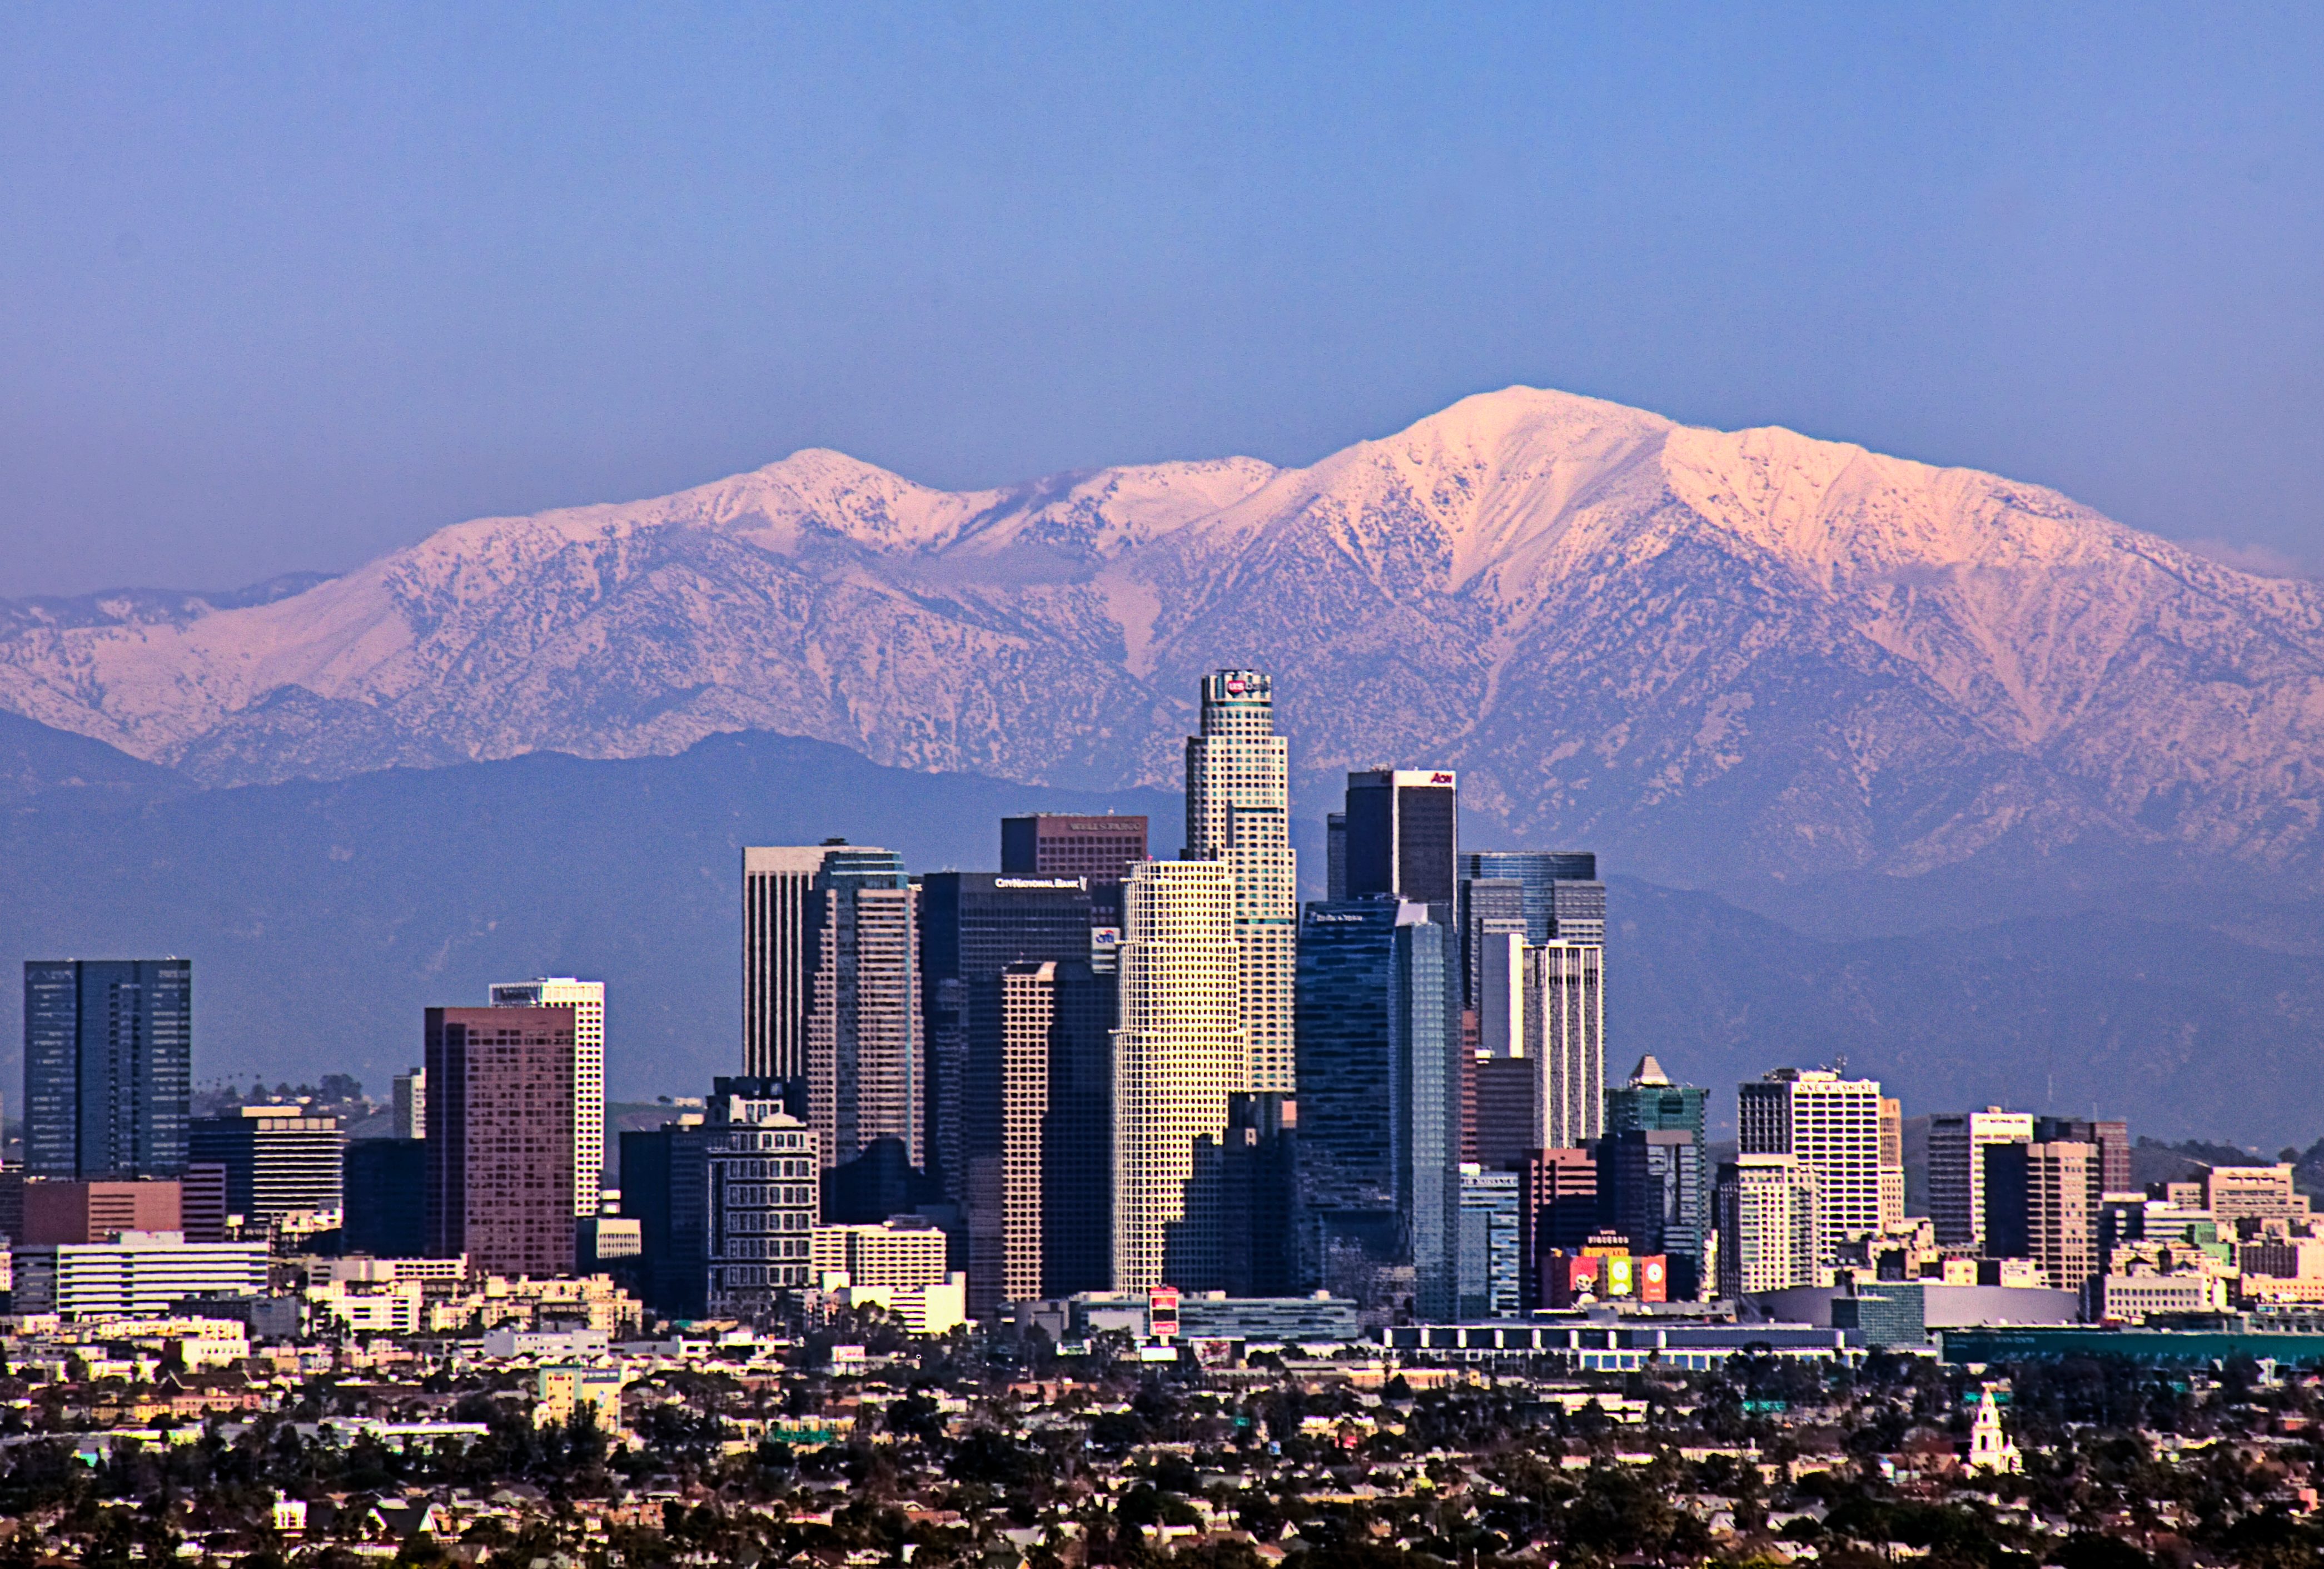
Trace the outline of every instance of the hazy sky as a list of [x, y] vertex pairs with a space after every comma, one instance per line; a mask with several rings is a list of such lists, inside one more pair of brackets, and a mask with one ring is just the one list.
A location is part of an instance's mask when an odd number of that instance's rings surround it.
[[938, 485], [991, 484], [1112, 462], [1241, 452], [1300, 463], [1480, 390], [1521, 381], [1601, 395], [1721, 427], [1767, 422], [2054, 485], [2135, 525], [2324, 561], [2324, 6], [1408, 6], [892, 7], [50, 5], [0, 12], [0, 594], [236, 585], [291, 568], [342, 568], [465, 516], [656, 494], [828, 444]]

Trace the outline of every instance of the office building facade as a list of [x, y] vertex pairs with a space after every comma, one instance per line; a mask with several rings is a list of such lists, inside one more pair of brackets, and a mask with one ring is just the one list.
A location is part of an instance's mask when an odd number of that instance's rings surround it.
[[1475, 1100], [1471, 1151], [1477, 1162], [1490, 1169], [1506, 1169], [1523, 1160], [1529, 1151], [1541, 1148], [1536, 1103], [1538, 1087], [1532, 1060], [1525, 1057], [1494, 1057], [1480, 1053], [1472, 1057], [1470, 1068]]
[[1004, 875], [1025, 877], [1078, 877], [1087, 879], [1091, 887], [1117, 887], [1126, 881], [1135, 865], [1148, 858], [1148, 819], [1141, 815], [1077, 816], [1063, 814], [1034, 814], [1001, 819], [1001, 871]]
[[965, 1194], [969, 1231], [968, 1312], [979, 1319], [990, 1319], [1005, 1305], [1043, 1296], [1046, 1261], [1045, 1138], [1050, 1103], [1050, 1057], [1057, 1022], [1058, 966], [1055, 962], [1016, 962], [1001, 965], [999, 974], [973, 981], [966, 1116]]
[[966, 1106], [972, 1034], [993, 1029], [997, 1020], [976, 1016], [999, 1005], [998, 979], [1010, 964], [1051, 962], [1088, 966], [1094, 933], [1101, 924], [1089, 874], [941, 872], [923, 877], [920, 891], [921, 971], [928, 1063], [927, 1087], [930, 1161], [948, 1199], [966, 1203], [966, 1153], [962, 1141], [972, 1117]]
[[251, 1222], [274, 1222], [297, 1212], [321, 1214], [343, 1210], [346, 1137], [336, 1117], [310, 1115], [296, 1105], [243, 1106], [235, 1114], [195, 1120], [190, 1126], [189, 1152], [192, 1162], [217, 1164], [226, 1169], [226, 1211]]
[[1879, 1143], [1878, 1151], [1880, 1188], [1879, 1207], [1882, 1230], [1888, 1231], [1899, 1226], [1904, 1223], [1905, 1204], [1905, 1180], [1903, 1153], [1903, 1115], [1901, 1100], [1883, 1096], [1879, 1103]]
[[1603, 945], [1606, 937], [1606, 900], [1604, 884], [1599, 880], [1594, 852], [1480, 851], [1462, 853], [1458, 858], [1458, 876], [1463, 881], [1514, 881], [1519, 885], [1529, 941], [1537, 946], [1554, 940]]
[[352, 1140], [345, 1149], [342, 1223], [343, 1246], [346, 1251], [381, 1258], [425, 1257], [429, 1249], [426, 1149], [423, 1140], [397, 1138]]
[[831, 846], [745, 846], [742, 852], [742, 1071], [744, 1075], [788, 1079], [803, 1077], [807, 1071], [807, 1033], [816, 957], [810, 941], [813, 913], [823, 904], [815, 880]]
[[1523, 886], [1512, 880], [1464, 881], [1460, 886], [1459, 911], [1462, 933], [1464, 1006], [1478, 1012], [1480, 1049], [1500, 1057], [1523, 1055], [1525, 954], [1535, 946], [1523, 906]]
[[1125, 886], [1125, 938], [1119, 951], [1120, 1026], [1114, 1037], [1111, 1132], [1113, 1152], [1112, 1287], [1142, 1291], [1165, 1284], [1208, 1290], [1223, 1269], [1222, 1240], [1214, 1195], [1195, 1189], [1197, 1145], [1215, 1148], [1226, 1126], [1228, 1097], [1249, 1088], [1242, 957], [1237, 918], [1238, 872], [1228, 859], [1143, 863]]
[[1588, 1148], [1602, 1134], [1605, 1086], [1604, 949], [1600, 946], [1554, 941], [1526, 951], [1527, 1013], [1524, 1022], [1527, 1056], [1533, 1060], [1536, 1089], [1537, 1148]]
[[1980, 1112], [1934, 1114], [1931, 1117], [1928, 1136], [1928, 1205], [1935, 1239], [1941, 1246], [1984, 1251], [1985, 1149], [2000, 1144], [2034, 1142], [2034, 1115], [1989, 1107]]
[[1522, 1307], [1519, 1226], [1520, 1172], [1489, 1169], [1471, 1162], [1461, 1168], [1461, 1188], [1457, 1315], [1462, 1321], [1517, 1316]]
[[66, 1319], [167, 1317], [187, 1298], [264, 1297], [268, 1291], [269, 1250], [265, 1242], [190, 1244], [174, 1233], [131, 1232], [112, 1242], [17, 1248], [14, 1252], [14, 1310], [22, 1314], [55, 1314]]
[[812, 1232], [820, 1222], [820, 1162], [816, 1137], [806, 1123], [786, 1113], [781, 1080], [741, 1076], [715, 1079], [701, 1135], [707, 1194], [703, 1298], [710, 1315], [751, 1318], [770, 1310], [779, 1297], [812, 1286]]
[[809, 989], [806, 1048], [807, 1119], [825, 1141], [825, 1158], [834, 1166], [853, 1162], [878, 1143], [892, 1142], [911, 1168], [927, 1166], [925, 1037], [918, 934], [919, 891], [906, 879], [899, 854], [873, 846], [827, 846], [813, 880], [808, 938], [816, 961]]
[[709, 1134], [705, 1112], [687, 1112], [653, 1130], [624, 1130], [620, 1136], [622, 1209], [625, 1217], [639, 1221], [641, 1253], [631, 1272], [643, 1302], [656, 1313], [678, 1319], [707, 1317], [709, 1239]]
[[1814, 1178], [1818, 1260], [1822, 1267], [1837, 1264], [1841, 1243], [1877, 1235], [1881, 1229], [1881, 1092], [1877, 1080], [1842, 1080], [1835, 1071], [1784, 1068], [1738, 1087], [1738, 1155], [1792, 1156]]
[[1041, 1131], [1043, 1296], [1057, 1297], [1109, 1287], [1112, 1271], [1114, 1032], [1119, 1021], [1115, 960], [1118, 948], [1093, 949], [1092, 964], [1056, 964], [1047, 1073], [1047, 1114]]
[[1819, 1187], [1815, 1172], [1793, 1155], [1745, 1153], [1720, 1167], [1717, 1190], [1719, 1288], [1720, 1297], [1730, 1299], [1819, 1283], [1825, 1270], [1820, 1250]]
[[23, 1020], [24, 1082], [23, 1121], [26, 1169], [35, 1177], [71, 1179], [174, 1177], [184, 1170], [190, 1116], [192, 1016], [190, 961], [172, 959], [28, 961], [24, 966]]
[[1529, 1152], [1518, 1166], [1518, 1230], [1522, 1306], [1526, 1313], [1547, 1305], [1544, 1271], [1554, 1253], [1580, 1254], [1598, 1228], [1599, 1197], [1597, 1163], [1591, 1151], [1577, 1149], [1539, 1149]]
[[1199, 733], [1185, 741], [1186, 813], [1185, 860], [1221, 862], [1230, 869], [1233, 891], [1231, 913], [1238, 954], [1238, 1013], [1247, 1057], [1240, 1091], [1290, 1094], [1296, 1090], [1294, 1028], [1295, 953], [1299, 918], [1296, 859], [1288, 836], [1287, 744], [1274, 731], [1270, 677], [1255, 670], [1223, 670], [1202, 678]]
[[604, 983], [571, 977], [539, 977], [525, 982], [493, 984], [488, 1000], [495, 1007], [567, 1005], [573, 1009], [576, 1029], [574, 1154], [576, 1216], [595, 1216], [598, 1212], [606, 1151], [604, 1123], [605, 1006]]
[[407, 1073], [394, 1075], [392, 1087], [391, 1112], [392, 1137], [401, 1140], [418, 1140], [425, 1137], [426, 1083], [424, 1068], [415, 1066]]
[[1309, 904], [1301, 929], [1297, 1005], [1301, 1185], [1306, 1273], [1333, 1288], [1362, 1290], [1332, 1261], [1338, 1255], [1369, 1255], [1371, 1264], [1408, 1265], [1414, 1272], [1413, 1290], [1434, 1316], [1451, 1313], [1456, 1287], [1462, 1073], [1457, 934], [1424, 905], [1384, 897]]
[[1273, 1094], [1240, 1094], [1230, 1096], [1223, 1154], [1225, 1251], [1222, 1288], [1230, 1297], [1288, 1296], [1296, 1292], [1304, 1281], [1297, 1248], [1298, 1106], [1295, 1097]]
[[2079, 1141], [2036, 1142], [1991, 1144], [1984, 1150], [1986, 1250], [1992, 1258], [2029, 1258], [2039, 1266], [2051, 1289], [2081, 1291], [2098, 1269], [2098, 1214], [2091, 1200], [2101, 1162], [2097, 1146]]
[[540, 1278], [572, 1274], [575, 1256], [574, 1190], [575, 1011], [569, 1003], [522, 1008], [433, 1008], [427, 1010], [425, 1067], [429, 1087], [426, 1146], [429, 1255], [438, 1258], [466, 1256], [477, 1272]]
[[[1683, 1300], [1705, 1284], [1715, 1198], [1707, 1146], [1707, 1088], [1672, 1082], [1655, 1057], [1642, 1056], [1626, 1084], [1607, 1090], [1605, 1138], [1610, 1158], [1609, 1180], [1617, 1196], [1609, 1204], [1608, 1223], [1627, 1232], [1635, 1225], [1652, 1234], [1632, 1236], [1633, 1251], [1642, 1255], [1661, 1253], [1670, 1261], [1672, 1298]], [[1627, 1147], [1621, 1142], [1633, 1133], [1683, 1136]], [[1644, 1183], [1643, 1189], [1629, 1186], [1633, 1175]]]
[[16, 1230], [9, 1234], [14, 1241], [31, 1245], [83, 1245], [113, 1241], [124, 1234], [176, 1232], [182, 1230], [182, 1190], [180, 1179], [74, 1181], [47, 1180], [26, 1184], [23, 1195], [23, 1213]]
[[1457, 903], [1457, 773], [1452, 770], [1379, 770], [1350, 771], [1345, 793], [1346, 891], [1350, 900], [1387, 895], [1451, 909]]

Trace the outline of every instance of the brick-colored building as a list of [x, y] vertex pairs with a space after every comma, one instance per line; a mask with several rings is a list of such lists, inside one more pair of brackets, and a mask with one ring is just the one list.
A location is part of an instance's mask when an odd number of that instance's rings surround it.
[[441, 1259], [466, 1255], [475, 1272], [512, 1277], [571, 1275], [575, 1267], [574, 1172], [576, 1027], [573, 1004], [521, 1008], [436, 1008], [426, 1012], [428, 1216], [429, 1253]]
[[181, 1232], [181, 1189], [176, 1180], [134, 1181], [32, 1181], [23, 1188], [23, 1233], [13, 1240], [26, 1246], [82, 1245], [113, 1241], [124, 1232]]

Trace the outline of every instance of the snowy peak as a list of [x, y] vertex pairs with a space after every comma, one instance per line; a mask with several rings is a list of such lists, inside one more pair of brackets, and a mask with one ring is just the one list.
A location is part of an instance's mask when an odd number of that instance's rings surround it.
[[674, 752], [716, 733], [762, 729], [844, 743], [883, 762], [1076, 785], [1172, 784], [1194, 674], [1226, 661], [1276, 669], [1298, 767], [1316, 774], [1391, 757], [1461, 766], [1471, 799], [1524, 837], [1589, 838], [1640, 867], [1920, 871], [2008, 844], [2145, 842], [2287, 865], [2314, 865], [2324, 798], [2324, 587], [2253, 577], [2121, 526], [2052, 492], [1970, 470], [1938, 468], [1774, 428], [1721, 433], [1590, 398], [1516, 386], [1479, 396], [1297, 469], [1237, 457], [1064, 474], [1004, 489], [947, 493], [824, 448], [660, 498], [463, 522], [337, 579], [280, 596], [115, 612], [27, 604], [0, 616], [0, 707], [223, 783], [559, 750], [600, 757]]

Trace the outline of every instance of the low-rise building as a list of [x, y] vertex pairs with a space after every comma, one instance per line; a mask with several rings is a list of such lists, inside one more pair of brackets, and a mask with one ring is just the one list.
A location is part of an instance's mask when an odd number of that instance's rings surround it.
[[187, 1243], [177, 1232], [146, 1232], [129, 1231], [112, 1242], [24, 1247], [14, 1250], [16, 1306], [28, 1313], [53, 1313], [64, 1317], [160, 1317], [186, 1298], [226, 1295], [263, 1296], [267, 1290], [270, 1251], [264, 1243]]

